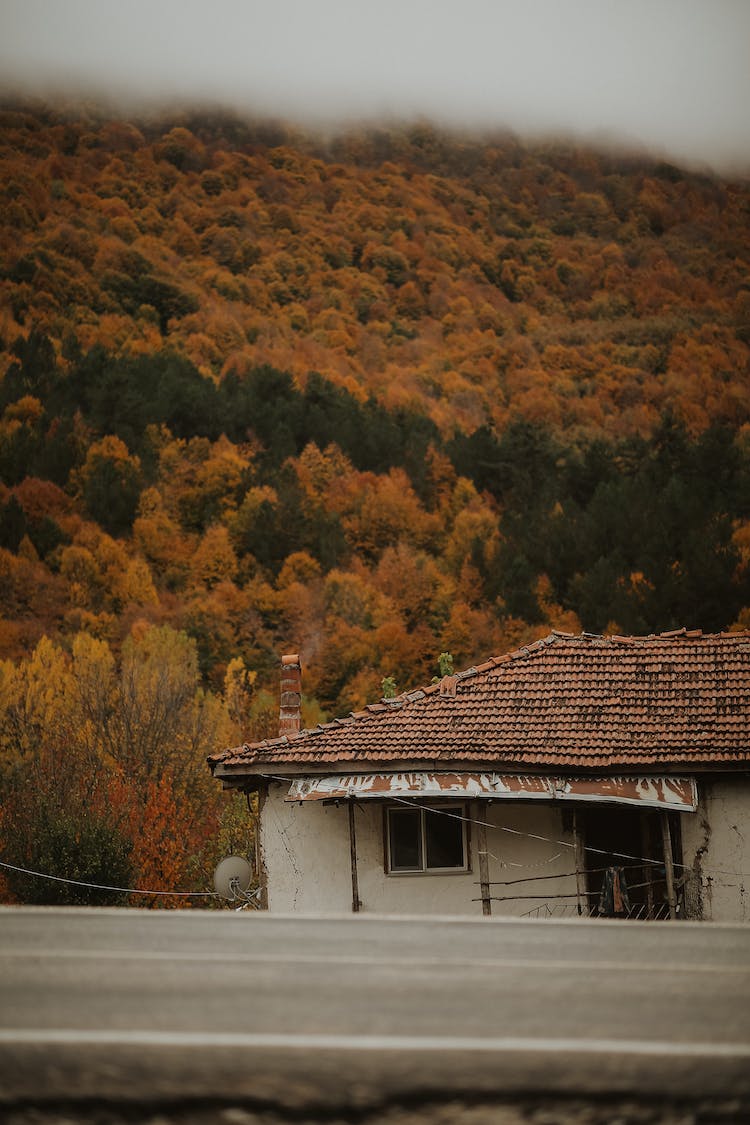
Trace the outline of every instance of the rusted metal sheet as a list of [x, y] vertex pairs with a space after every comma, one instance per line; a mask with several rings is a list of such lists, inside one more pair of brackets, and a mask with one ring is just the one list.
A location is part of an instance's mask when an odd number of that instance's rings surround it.
[[500, 799], [592, 801], [691, 811], [697, 809], [697, 790], [694, 778], [659, 776], [640, 776], [593, 778], [491, 773], [421, 772], [371, 773], [301, 778], [293, 780], [285, 801], [292, 802], [356, 798], [360, 800], [394, 796], [423, 798], [456, 797], [476, 799]]
[[695, 811], [697, 807], [697, 786], [694, 778], [663, 776], [622, 776], [607, 778], [582, 778], [554, 779], [556, 784], [564, 790], [555, 794], [560, 798], [578, 801], [614, 802], [620, 804], [636, 804], [640, 806], [667, 808], [683, 811]]

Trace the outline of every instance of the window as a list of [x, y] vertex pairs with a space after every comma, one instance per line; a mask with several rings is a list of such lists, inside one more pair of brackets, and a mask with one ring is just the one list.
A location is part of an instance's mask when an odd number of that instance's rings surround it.
[[464, 806], [453, 803], [436, 809], [399, 807], [387, 809], [387, 871], [393, 873], [464, 871], [468, 869], [466, 823], [460, 817], [465, 816]]

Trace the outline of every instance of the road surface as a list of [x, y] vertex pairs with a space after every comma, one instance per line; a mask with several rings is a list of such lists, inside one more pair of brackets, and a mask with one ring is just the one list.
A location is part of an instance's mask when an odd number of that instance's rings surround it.
[[38, 1100], [83, 1099], [146, 1102], [207, 1098], [236, 1099], [284, 1110], [365, 1108], [401, 1100], [556, 1095], [750, 1099], [750, 927], [683, 923], [360, 917], [323, 918], [281, 917], [260, 913], [0, 908], [0, 1104]]

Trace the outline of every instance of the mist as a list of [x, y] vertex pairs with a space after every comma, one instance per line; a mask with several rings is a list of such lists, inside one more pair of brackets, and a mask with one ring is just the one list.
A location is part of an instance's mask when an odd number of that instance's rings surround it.
[[635, 146], [677, 162], [709, 166], [720, 171], [750, 168], [750, 5], [744, 0], [508, 0], [315, 0], [213, 0], [134, 0], [116, 4], [106, 0], [3, 0], [0, 9], [0, 72], [6, 90], [108, 97], [130, 105], [216, 102], [251, 114], [281, 116], [304, 124], [335, 125], [361, 119], [405, 119], [422, 116], [453, 127], [508, 128], [525, 135], [565, 133], [589, 142]]

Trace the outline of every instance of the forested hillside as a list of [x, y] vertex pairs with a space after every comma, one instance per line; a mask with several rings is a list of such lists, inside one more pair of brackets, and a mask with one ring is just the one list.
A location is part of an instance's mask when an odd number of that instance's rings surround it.
[[[387, 676], [402, 690], [430, 679], [445, 651], [458, 668], [556, 629], [640, 633], [686, 626], [714, 630], [750, 625], [750, 187], [635, 157], [496, 137], [458, 138], [424, 124], [319, 137], [217, 113], [128, 122], [92, 108], [66, 110], [7, 103], [0, 114], [0, 725], [6, 830], [28, 862], [42, 822], [74, 835], [85, 809], [92, 832], [115, 832], [125, 878], [185, 886], [203, 871], [243, 818], [205, 782], [201, 758], [218, 743], [274, 733], [276, 669], [282, 651], [301, 651], [308, 722], [354, 709], [380, 695]], [[165, 858], [178, 814], [191, 843]]]

